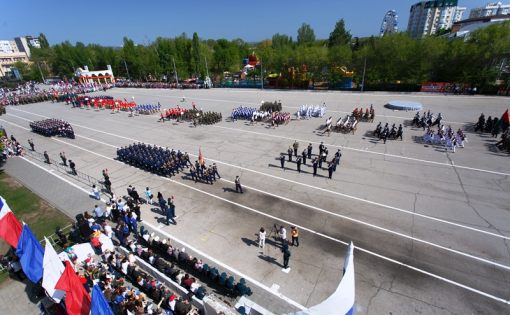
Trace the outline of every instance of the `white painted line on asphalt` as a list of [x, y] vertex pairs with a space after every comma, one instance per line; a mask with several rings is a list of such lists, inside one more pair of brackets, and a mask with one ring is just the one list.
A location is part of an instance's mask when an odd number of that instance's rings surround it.
[[[251, 105], [260, 105], [260, 102], [246, 102], [236, 101], [221, 99], [201, 98], [197, 97], [189, 97], [187, 96], [185, 97], [191, 101], [195, 100], [200, 101], [208, 101], [222, 103], [231, 103], [238, 104], [238, 106]], [[151, 96], [164, 97], [169, 98], [182, 99], [182, 96], [176, 96], [156, 94], [148, 94], [150, 95], [139, 93], [128, 93], [126, 92], [114, 91], [121, 94], [134, 94], [146, 96]], [[385, 115], [381, 115], [382, 117], [386, 117], [400, 119], [413, 119], [409, 117], [397, 116]], [[327, 112], [336, 113], [346, 113], [350, 114], [353, 111], [338, 111], [327, 109]], [[458, 124], [466, 124], [461, 122], [450, 121], [444, 120], [445, 123]], [[298, 109], [301, 107], [295, 106], [283, 105], [284, 108], [289, 108]], [[420, 96], [423, 97], [428, 97], [426, 96]], [[319, 103], [316, 104], [319, 105]]]
[[[366, 226], [375, 229], [404, 238], [449, 252], [475, 260], [504, 269], [510, 270], [510, 267], [484, 258], [473, 255], [457, 250], [441, 245], [424, 240], [411, 236], [379, 226], [343, 215], [297, 201], [288, 198], [251, 187], [245, 186], [259, 192], [306, 207], [324, 213]], [[246, 209], [261, 215], [269, 216], [267, 213], [236, 203], [224, 198], [206, 192], [196, 188], [165, 177], [158, 177], [163, 179], [213, 197], [232, 204]], [[51, 139], [87, 152], [105, 159], [119, 163], [122, 165], [126, 165], [126, 164], [107, 156], [84, 148], [56, 138]], [[281, 221], [281, 218], [270, 216], [270, 217]], [[226, 182], [234, 183], [225, 179], [221, 179]], [[504, 238], [509, 239], [509, 237], [505, 237], [495, 234]], [[309, 229], [307, 229], [315, 233], [318, 233]], [[292, 222], [291, 225], [295, 225]]]
[[29, 163], [41, 169], [54, 176], [72, 186], [88, 194], [89, 195], [91, 195], [91, 191], [87, 191], [87, 190], [79, 186], [67, 179], [55, 173], [53, 169], [48, 169], [24, 157], [20, 156], [20, 158]]
[[[441, 245], [408, 235], [376, 225], [360, 220], [336, 213], [311, 205], [297, 201], [278, 195], [265, 191], [245, 185], [242, 186], [258, 192], [277, 198], [302, 206], [336, 217], [344, 219], [353, 222], [378, 230], [420, 243], [434, 247], [442, 250], [447, 251], [475, 260], [488, 264], [496, 266], [503, 269], [510, 270], [510, 266], [502, 264], [480, 257], [457, 250]], [[222, 178], [221, 180], [229, 183], [234, 185], [234, 182]]]
[[[408, 160], [424, 163], [437, 165], [444, 166], [453, 167], [449, 163], [426, 160], [415, 158], [384, 153], [355, 148], [324, 143], [328, 147], [332, 147], [359, 152], [379, 155]], [[314, 143], [315, 144], [320, 144], [320, 141], [314, 141], [283, 136], [269, 134], [261, 132], [251, 131], [238, 128], [233, 128], [213, 125], [211, 127], [224, 129], [229, 130], [255, 134], [264, 136], [269, 137], [277, 138], [294, 141], [295, 140], [302, 142]], [[455, 165], [454, 167], [464, 169], [481, 172], [488, 173], [505, 176], [510, 176], [510, 173], [499, 172], [490, 170], [474, 168], [466, 166]]]
[[[429, 164], [452, 167], [474, 171], [506, 176], [510, 176], [510, 173], [501, 172], [458, 165], [453, 166], [449, 163], [443, 162], [439, 162], [421, 159], [391, 154], [372, 151], [337, 145], [325, 143], [326, 146], [359, 152], [384, 156], [400, 159], [410, 160], [412, 161]], [[246, 130], [239, 128], [235, 128], [213, 125], [211, 127], [254, 134], [270, 137], [293, 141], [295, 140], [308, 143], [320, 144], [319, 141], [308, 140], [276, 135], [260, 132]], [[73, 125], [79, 127], [121, 138], [136, 142], [140, 142], [140, 140], [118, 135], [73, 123]], [[50, 117], [18, 109], [12, 109], [14, 110], [24, 112], [46, 118], [52, 118]], [[229, 164], [230, 166], [237, 167], [231, 164]], [[215, 162], [222, 163], [219, 160]]]
[[[111, 144], [94, 139], [84, 136], [75, 134], [76, 137], [83, 138], [92, 141], [100, 143], [106, 146], [109, 146], [114, 148], [118, 148], [118, 146], [111, 145]], [[27, 121], [32, 122], [32, 120], [24, 118], [24, 117], [19, 116], [12, 114], [8, 114], [6, 115], [11, 116]], [[31, 129], [25, 128], [25, 130], [29, 130]]]
[[[504, 269], [510, 270], [510, 267], [484, 258], [473, 255], [457, 250], [424, 240], [407, 235], [399, 232], [388, 229], [366, 222], [336, 213], [317, 207], [300, 202], [278, 195], [277, 195], [251, 187], [245, 186], [246, 187], [274, 197], [307, 207], [323, 213], [338, 217], [391, 234], [414, 241], [462, 256]], [[233, 202], [229, 200], [201, 190], [196, 188], [165, 177], [158, 177], [160, 178], [188, 188], [202, 193], [243, 208], [261, 215], [270, 216], [271, 218], [283, 221], [283, 219], [273, 216], [261, 211]], [[109, 160], [119, 163], [122, 165], [127, 165], [124, 163], [116, 160], [112, 158], [92, 151], [56, 138], [52, 138], [52, 140], [57, 141], [103, 158]], [[315, 233], [319, 233], [310, 229], [301, 227]], [[223, 179], [222, 180], [233, 184], [233, 182]], [[292, 225], [297, 225], [293, 223], [289, 223]]]
[[[439, 280], [491, 299], [505, 304], [510, 305], [510, 300], [498, 297], [493, 295], [471, 287], [449, 279], [399, 261], [356, 246], [355, 249], [407, 268], [432, 277]], [[331, 237], [285, 220], [263, 213], [260, 214], [287, 224], [296, 226], [303, 230], [307, 231], [313, 234], [329, 239], [333, 241], [347, 246], [348, 243]], [[205, 192], [193, 187], [165, 178], [167, 180], [183, 186], [187, 187], [215, 198], [222, 199], [229, 203], [235, 204], [243, 208], [248, 208], [248, 207], [209, 193]], [[61, 179], [65, 182], [68, 183], [87, 194], [91, 194], [87, 190], [72, 183], [55, 174], [50, 172], [45, 168], [22, 157], [23, 159], [56, 177]], [[281, 296], [263, 284], [261, 288], [280, 297]], [[151, 225], [156, 230], [164, 234], [169, 235], [169, 234]], [[211, 257], [204, 253], [205, 257]], [[299, 303], [292, 301], [298, 305], [301, 305]], [[144, 224], [150, 225], [146, 221]], [[246, 277], [246, 279], [251, 279], [250, 277]], [[103, 198], [101, 201], [106, 202]], [[260, 282], [253, 282], [256, 284]], [[252, 209], [256, 212], [259, 211]]]
[[[225, 264], [202, 251], [183, 241], [171, 235], [157, 227], [151, 224], [144, 220], [143, 224], [148, 226], [162, 234], [182, 244], [186, 247], [192, 250], [198, 254], [220, 266], [242, 277], [266, 291], [276, 296], [294, 306], [302, 310], [306, 310], [306, 307], [302, 305], [280, 293], [274, 291], [270, 288], [260, 282], [249, 276]], [[60, 179], [68, 184], [89, 195], [90, 195], [90, 192], [83, 188], [56, 174], [45, 168], [21, 156], [22, 159], [35, 166], [39, 168]], [[106, 200], [101, 199], [102, 202], [106, 203]]]
[[142, 223], [164, 235], [181, 244], [207, 259], [207, 260], [211, 261], [225, 269], [229, 270], [230, 272], [234, 273], [259, 287], [268, 292], [278, 297], [292, 305], [302, 310], [306, 310], [306, 307], [300, 304], [278, 292], [273, 290], [269, 287], [249, 276], [223, 263], [217, 259], [211, 256], [200, 250], [168, 233], [153, 225], [145, 221]]
[[[503, 269], [510, 270], [510, 266], [508, 266], [480, 257], [444, 246], [417, 238], [395, 231], [388, 229], [366, 222], [335, 213], [313, 206], [303, 203], [291, 200], [291, 199], [256, 189], [257, 191], [288, 201], [331, 215], [335, 216], [388, 233], [407, 239], [414, 241], [468, 258]], [[165, 180], [202, 193], [212, 197], [256, 213], [264, 216], [268, 216], [273, 219], [283, 221], [283, 219], [266, 213], [262, 211], [231, 201], [227, 199], [201, 190], [194, 187], [166, 177], [157, 177]], [[128, 165], [124, 163], [107, 156], [89, 150], [62, 140], [53, 138], [54, 140], [68, 145], [85, 151], [98, 156], [118, 163], [124, 165]], [[307, 228], [310, 232], [319, 233]], [[296, 224], [288, 222], [291, 226]]]
[[[469, 230], [499, 238], [506, 239], [510, 239], [510, 236], [507, 236], [469, 226], [435, 217], [422, 214], [392, 206], [361, 198], [326, 189], [284, 178], [258, 171], [235, 165], [225, 162], [212, 159], [208, 160], [221, 164], [240, 169], [268, 177], [313, 189], [340, 196], [349, 199], [396, 211], [423, 218], [429, 220]], [[74, 125], [94, 131], [121, 138], [127, 138], [115, 134], [91, 128], [74, 124]], [[128, 138], [132, 141], [137, 142], [144, 142], [139, 140]], [[92, 141], [97, 141], [93, 139], [87, 138]], [[192, 156], [197, 156], [193, 154], [189, 154]], [[29, 129], [23, 128], [27, 130]]]

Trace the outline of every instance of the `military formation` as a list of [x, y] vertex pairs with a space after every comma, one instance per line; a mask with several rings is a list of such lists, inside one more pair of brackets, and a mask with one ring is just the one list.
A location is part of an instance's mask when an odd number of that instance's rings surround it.
[[205, 162], [197, 160], [192, 164], [188, 153], [177, 150], [150, 145], [142, 143], [135, 143], [117, 150], [117, 159], [131, 165], [156, 174], [162, 176], [169, 177], [174, 176], [185, 169], [189, 169], [188, 176], [196, 182], [201, 181], [212, 184], [217, 178], [221, 178], [215, 164], [209, 166], [205, 166]]
[[318, 147], [319, 151], [318, 155], [313, 153], [313, 144], [309, 142], [308, 146], [301, 151], [299, 147], [299, 143], [296, 141], [291, 145], [290, 145], [286, 153], [281, 153], [279, 157], [281, 169], [286, 170], [291, 168], [285, 167], [286, 162], [296, 164], [296, 171], [299, 173], [304, 172], [301, 167], [304, 166], [312, 167], [313, 171], [313, 176], [322, 176], [318, 174], [318, 170], [326, 169], [328, 172], [328, 178], [332, 180], [332, 175], [340, 164], [342, 154], [339, 148], [331, 158], [328, 149], [322, 141]]
[[45, 119], [45, 120], [30, 122], [30, 126], [33, 132], [49, 137], [54, 136], [67, 137], [73, 139], [75, 138], [74, 132], [72, 126], [67, 122], [63, 120], [59, 119]]
[[374, 131], [373, 134], [376, 138], [377, 136], [379, 140], [383, 140], [385, 144], [388, 138], [394, 140], [400, 138], [401, 142], [403, 139], [403, 128], [401, 123], [398, 128], [398, 130], [395, 124], [392, 124], [391, 128], [390, 128], [388, 123], [386, 123], [383, 128], [381, 122], [379, 122]]
[[119, 160], [131, 165], [162, 176], [173, 176], [184, 169], [189, 164], [191, 164], [188, 154], [180, 151], [176, 151], [152, 145], [148, 145], [143, 143], [135, 143], [117, 150], [117, 155]]

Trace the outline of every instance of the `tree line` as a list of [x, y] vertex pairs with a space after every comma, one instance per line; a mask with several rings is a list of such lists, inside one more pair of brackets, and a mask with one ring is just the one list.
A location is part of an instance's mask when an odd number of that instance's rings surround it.
[[[363, 69], [366, 63], [365, 85], [390, 84], [418, 84], [428, 81], [468, 83], [482, 88], [493, 86], [497, 80], [509, 80], [508, 69], [510, 62], [510, 22], [497, 23], [470, 33], [468, 39], [443, 36], [430, 36], [419, 39], [410, 38], [406, 33], [396, 33], [379, 37], [353, 38], [342, 20], [338, 20], [328, 39], [317, 39], [311, 26], [304, 23], [297, 31], [296, 39], [284, 34], [274, 34], [272, 38], [255, 43], [249, 43], [241, 39], [202, 39], [194, 32], [191, 38], [184, 34], [171, 39], [161, 37], [144, 45], [136, 44], [126, 36], [123, 40], [123, 46], [118, 48], [78, 42], [73, 45], [68, 41], [50, 46], [45, 36], [40, 34], [41, 49], [32, 48], [31, 65], [17, 65], [26, 79], [40, 79], [42, 75], [53, 75], [70, 78], [77, 67], [88, 65], [90, 70], [105, 69], [107, 64], [111, 65], [116, 76], [130, 78], [134, 80], [147, 80], [151, 78], [173, 80], [176, 74], [181, 79], [210, 75], [216, 81], [221, 80], [225, 71], [236, 72], [242, 68], [242, 59], [251, 53], [255, 53], [261, 61], [265, 77], [271, 74], [288, 80], [332, 83], [343, 79], [338, 67], [344, 67], [354, 72], [353, 80], [359, 84], [362, 79]], [[256, 70], [253, 75], [260, 74], [260, 70]]]

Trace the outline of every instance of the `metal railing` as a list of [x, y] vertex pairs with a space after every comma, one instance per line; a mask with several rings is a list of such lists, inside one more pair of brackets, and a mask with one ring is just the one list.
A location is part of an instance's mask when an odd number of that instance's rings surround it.
[[[96, 178], [82, 172], [75, 170], [76, 174], [73, 174], [69, 166], [65, 166], [60, 162], [53, 159], [49, 158], [50, 163], [50, 167], [54, 168], [60, 172], [69, 176], [72, 176], [72, 178], [76, 179], [82, 183], [86, 184], [88, 187], [92, 187], [92, 185], [96, 185], [100, 189], [105, 192], [105, 187], [103, 182]], [[22, 145], [25, 150], [26, 156], [30, 156], [29, 157], [41, 162], [46, 163], [46, 160], [43, 154], [35, 151], [31, 151], [30, 149], [23, 145]]]
[[[55, 232], [53, 234], [44, 237], [40, 240], [39, 241], [44, 248], [45, 244], [45, 237], [48, 239], [57, 252], [59, 252], [63, 249], [58, 242], [58, 237]], [[70, 231], [73, 225], [73, 223], [61, 228], [62, 233], [66, 234], [64, 235], [69, 235], [69, 231]], [[0, 264], [0, 275], [4, 273], [8, 272], [8, 268], [1, 263]]]

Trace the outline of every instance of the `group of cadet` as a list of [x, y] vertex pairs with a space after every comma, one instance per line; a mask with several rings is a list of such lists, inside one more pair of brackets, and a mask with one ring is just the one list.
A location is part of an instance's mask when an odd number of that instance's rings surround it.
[[215, 163], [207, 167], [205, 163], [197, 160], [192, 164], [188, 152], [177, 151], [152, 145], [147, 145], [143, 143], [135, 143], [117, 150], [117, 155], [119, 160], [131, 165], [162, 176], [174, 176], [185, 168], [189, 168], [189, 175], [195, 182], [199, 181], [212, 184], [217, 178], [221, 178]]
[[441, 113], [438, 113], [436, 117], [434, 114], [430, 112], [430, 110], [426, 112], [423, 112], [422, 116], [420, 116], [420, 112], [417, 112], [414, 117], [412, 123], [413, 126], [422, 127], [424, 131], [427, 127], [431, 127], [436, 125], [440, 125], [443, 118]]
[[30, 122], [30, 126], [33, 132], [49, 137], [54, 136], [68, 137], [74, 139], [75, 137], [73, 129], [71, 125], [67, 122], [63, 120], [59, 119], [45, 119], [45, 120]]
[[388, 138], [395, 140], [395, 139], [400, 138], [401, 142], [403, 139], [403, 129], [402, 124], [399, 125], [398, 130], [395, 124], [392, 124], [392, 126], [390, 130], [389, 125], [387, 122], [383, 128], [381, 122], [379, 122], [374, 131], [373, 134], [381, 140], [382, 139], [385, 143]]
[[490, 133], [491, 133], [492, 137], [497, 137], [501, 131], [502, 129], [502, 122], [496, 117], [492, 118], [490, 115], [487, 119], [485, 119], [485, 115], [482, 113], [479, 118], [478, 121], [475, 126], [475, 132]]
[[205, 163], [201, 163], [196, 159], [195, 163], [190, 165], [189, 170], [189, 176], [196, 182], [200, 181], [211, 184], [216, 181], [216, 177], [221, 178], [215, 163], [207, 167]]
[[[339, 148], [332, 158], [328, 161], [328, 157], [329, 151], [322, 141], [319, 147], [319, 154], [313, 154], [313, 147], [311, 143], [299, 153], [299, 144], [296, 140], [288, 149], [287, 152], [288, 162], [293, 162], [293, 157], [295, 158], [296, 170], [301, 174], [301, 165], [308, 165], [306, 160], [308, 160], [313, 169], [313, 176], [317, 176], [318, 169], [323, 169], [323, 165], [325, 165], [328, 172], [328, 178], [331, 179], [333, 174], [336, 170], [337, 166], [339, 166], [342, 154]], [[279, 158], [281, 167], [281, 168], [285, 170], [286, 155], [282, 152]]]
[[215, 112], [210, 111], [206, 112], [201, 112], [198, 118], [193, 119], [193, 121], [194, 125], [198, 124], [209, 125], [215, 124], [221, 122], [222, 118], [222, 114], [219, 112]]
[[119, 160], [131, 165], [162, 176], [174, 176], [185, 167], [191, 164], [189, 156], [187, 152], [183, 153], [179, 150], [177, 151], [152, 145], [143, 143], [135, 143], [117, 150], [117, 155]]

